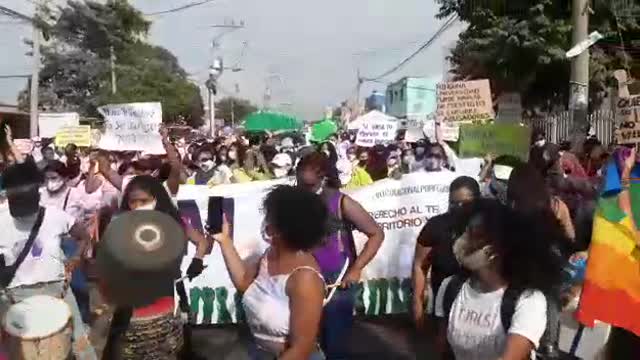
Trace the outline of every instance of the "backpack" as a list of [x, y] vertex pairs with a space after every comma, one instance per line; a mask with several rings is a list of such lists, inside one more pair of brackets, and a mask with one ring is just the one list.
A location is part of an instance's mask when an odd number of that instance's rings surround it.
[[[559, 335], [559, 311], [553, 311], [553, 301], [549, 301], [549, 297], [547, 295], [547, 312], [548, 316], [546, 328], [544, 333], [540, 340], [539, 348], [536, 351], [538, 360], [553, 359], [557, 357], [557, 347]], [[507, 287], [503, 295], [500, 310], [500, 317], [506, 335], [511, 326], [517, 303], [524, 290], [519, 288]], [[469, 279], [463, 276], [454, 275], [448, 284], [443, 297], [443, 303], [444, 319], [448, 321], [452, 308], [453, 304], [460, 292], [464, 283]], [[449, 350], [452, 360], [453, 358], [451, 350]]]

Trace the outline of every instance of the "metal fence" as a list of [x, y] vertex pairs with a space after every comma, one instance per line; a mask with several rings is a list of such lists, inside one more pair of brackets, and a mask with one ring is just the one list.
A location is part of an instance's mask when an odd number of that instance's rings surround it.
[[[527, 119], [523, 121], [533, 129], [543, 130], [546, 135], [547, 141], [558, 144], [566, 140], [570, 140], [572, 128], [572, 119], [571, 112], [565, 111], [543, 118]], [[614, 115], [613, 111], [604, 110], [600, 110], [589, 115], [589, 120], [591, 127], [590, 133], [595, 135], [603, 144], [604, 146], [608, 146], [613, 140], [614, 132], [615, 128]]]

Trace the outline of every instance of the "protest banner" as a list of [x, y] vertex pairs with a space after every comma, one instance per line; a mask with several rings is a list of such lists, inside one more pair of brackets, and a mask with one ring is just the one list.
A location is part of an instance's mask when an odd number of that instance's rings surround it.
[[88, 125], [81, 125], [77, 126], [67, 126], [60, 128], [56, 134], [55, 145], [59, 147], [63, 147], [69, 144], [74, 144], [81, 147], [87, 147], [91, 146], [91, 127]]
[[378, 119], [372, 119], [369, 121], [363, 122], [357, 133], [356, 140], [356, 145], [363, 147], [372, 147], [376, 145], [394, 141], [397, 135], [398, 123], [394, 118], [382, 118]]
[[14, 139], [13, 142], [17, 150], [22, 154], [31, 154], [34, 148], [34, 144], [33, 140], [29, 139]]
[[523, 112], [521, 97], [520, 93], [503, 93], [498, 99], [498, 112], [496, 120], [496, 123], [514, 124], [518, 124], [522, 122], [522, 110]]
[[494, 114], [489, 81], [485, 79], [480, 80], [453, 82], [441, 83], [437, 85], [437, 102], [436, 121], [441, 122], [474, 122], [490, 120], [494, 118]]
[[38, 116], [39, 136], [42, 138], [51, 138], [55, 137], [59, 129], [66, 126], [78, 126], [79, 124], [80, 118], [78, 113], [73, 112], [71, 113], [40, 113]]
[[616, 140], [618, 144], [633, 144], [640, 143], [640, 95], [630, 95], [629, 97], [619, 98], [616, 100], [615, 107], [615, 115], [617, 126], [615, 133]]
[[490, 153], [498, 156], [503, 155], [512, 155], [518, 157], [524, 161], [528, 160], [531, 132], [528, 127], [519, 125], [499, 124], [488, 124], [484, 125], [464, 124], [460, 129], [459, 157], [482, 157]]
[[[377, 255], [362, 272], [361, 283], [356, 286], [356, 311], [361, 314], [374, 315], [408, 312], [411, 303], [410, 282], [413, 258], [417, 236], [428, 219], [447, 211], [449, 185], [459, 174], [449, 172], [435, 173], [422, 172], [403, 176], [401, 180], [386, 179], [348, 193], [366, 209], [384, 230], [385, 240]], [[255, 260], [260, 257], [268, 246], [261, 236], [261, 231], [263, 215], [260, 210], [264, 196], [275, 185], [293, 180], [277, 180], [242, 184], [224, 185], [212, 188], [205, 186], [187, 185], [181, 186], [177, 197], [179, 201], [193, 200], [200, 210], [201, 219], [207, 219], [208, 196], [221, 196], [233, 200], [233, 233], [234, 245], [242, 258]], [[214, 324], [237, 322], [242, 316], [240, 297], [230, 280], [219, 246], [215, 245], [211, 254], [204, 258], [205, 269], [201, 275], [185, 283], [190, 300], [191, 308], [196, 324]], [[188, 253], [183, 260], [182, 269], [184, 274], [195, 252], [195, 247], [189, 243]], [[355, 231], [354, 235], [357, 251], [361, 252], [367, 237]]]
[[161, 103], [133, 103], [108, 105], [97, 108], [98, 110], [105, 119], [105, 131], [100, 139], [99, 147], [106, 150], [131, 151], [143, 151], [149, 154], [164, 154], [165, 152], [159, 131], [162, 121], [162, 112]]

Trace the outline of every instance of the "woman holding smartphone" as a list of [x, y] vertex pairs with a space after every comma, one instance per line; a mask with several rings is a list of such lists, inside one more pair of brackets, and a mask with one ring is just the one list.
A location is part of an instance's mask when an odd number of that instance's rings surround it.
[[243, 294], [243, 305], [248, 325], [253, 335], [255, 345], [251, 350], [251, 358], [257, 360], [297, 360], [308, 359], [317, 360], [324, 359], [317, 341], [325, 292], [325, 284], [318, 265], [311, 252], [316, 247], [321, 244], [326, 235], [328, 212], [322, 200], [318, 195], [289, 186], [280, 186], [271, 191], [264, 200], [265, 224], [263, 235], [270, 246], [261, 257], [258, 263], [250, 264], [243, 261], [234, 247], [229, 224], [224, 219], [221, 233], [214, 235], [215, 240], [220, 244], [223, 256], [232, 281], [237, 290]]

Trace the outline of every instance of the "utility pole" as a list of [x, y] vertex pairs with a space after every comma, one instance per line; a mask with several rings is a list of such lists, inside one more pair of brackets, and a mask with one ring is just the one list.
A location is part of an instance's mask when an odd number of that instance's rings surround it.
[[115, 67], [116, 58], [113, 46], [111, 46], [110, 49], [110, 68], [111, 76], [112, 94], [116, 94], [117, 92], [117, 85]]
[[[33, 58], [32, 71], [30, 85], [30, 137], [33, 138], [38, 136], [39, 132], [38, 112], [39, 96], [38, 92], [39, 86], [40, 54], [40, 45], [41, 31], [34, 21], [33, 26]], [[36, 3], [36, 14], [37, 14], [39, 5]]]
[[[588, 117], [588, 107], [589, 91], [588, 87], [589, 77], [589, 48], [574, 58], [571, 65], [569, 111], [571, 111], [573, 124], [572, 149], [575, 151], [580, 151], [585, 140], [589, 126]], [[589, 17], [589, 0], [572, 0], [572, 23], [573, 27], [572, 38], [572, 44], [573, 46], [587, 39], [588, 35]]]

